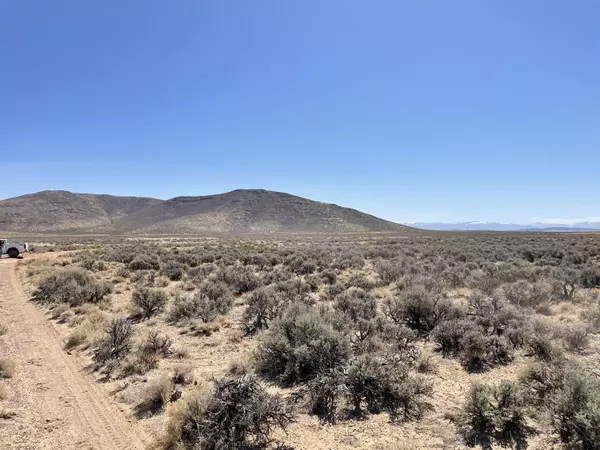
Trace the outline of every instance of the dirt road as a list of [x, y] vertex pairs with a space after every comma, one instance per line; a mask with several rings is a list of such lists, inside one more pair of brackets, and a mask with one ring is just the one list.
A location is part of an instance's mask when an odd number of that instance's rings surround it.
[[7, 388], [8, 396], [1, 404], [17, 414], [9, 420], [0, 419], [0, 450], [67, 450], [72, 449], [125, 450], [144, 449], [144, 445], [135, 428], [99, 384], [84, 369], [84, 362], [74, 355], [68, 355], [62, 348], [61, 338], [53, 325], [36, 305], [30, 302], [19, 281], [16, 272], [17, 261], [2, 259], [0, 263], [0, 322], [8, 326], [8, 333], [0, 337], [0, 358], [7, 358], [16, 362], [16, 370], [12, 379], [0, 381]]

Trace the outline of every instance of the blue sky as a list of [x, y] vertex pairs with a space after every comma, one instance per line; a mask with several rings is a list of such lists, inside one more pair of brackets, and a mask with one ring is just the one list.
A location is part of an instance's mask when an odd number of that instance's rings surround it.
[[0, 199], [45, 189], [152, 196], [202, 195], [242, 188], [267, 188], [352, 207], [396, 221], [442, 221], [475, 220], [525, 222], [535, 219], [600, 217], [600, 2], [593, 0], [418, 1], [292, 0], [180, 0], [172, 2], [153, 0], [54, 1], [0, 0], [0, 165], [3, 169]]

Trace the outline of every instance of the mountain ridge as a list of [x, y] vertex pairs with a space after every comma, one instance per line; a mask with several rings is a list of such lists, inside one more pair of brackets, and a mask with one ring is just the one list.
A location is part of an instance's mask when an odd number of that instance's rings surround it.
[[0, 201], [0, 230], [8, 232], [73, 233], [173, 234], [220, 233], [240, 233], [359, 232], [386, 231], [409, 232], [412, 228], [372, 216], [354, 209], [312, 200], [286, 193], [259, 189], [238, 189], [225, 193], [200, 196], [180, 196], [165, 200], [147, 197], [119, 196], [47, 190], [11, 198]]

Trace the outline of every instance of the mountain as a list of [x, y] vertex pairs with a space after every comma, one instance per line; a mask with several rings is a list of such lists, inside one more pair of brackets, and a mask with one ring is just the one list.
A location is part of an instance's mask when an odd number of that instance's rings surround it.
[[406, 224], [416, 228], [428, 230], [441, 230], [472, 231], [477, 230], [500, 231], [544, 231], [548, 232], [552, 231], [571, 232], [591, 231], [600, 230], [600, 222], [575, 222], [567, 224], [545, 223], [538, 222], [529, 224], [519, 224], [492, 222], [469, 222], [447, 223], [422, 223], [413, 222]]
[[178, 197], [167, 200], [148, 198], [73, 193], [66, 191], [45, 191], [0, 201], [0, 230], [9, 232], [68, 233], [182, 234], [213, 233], [244, 233], [357, 232], [380, 231], [410, 232], [412, 228], [384, 220], [352, 209], [315, 201], [289, 194], [264, 190], [251, 189], [234, 191], [215, 195], [191, 197]]

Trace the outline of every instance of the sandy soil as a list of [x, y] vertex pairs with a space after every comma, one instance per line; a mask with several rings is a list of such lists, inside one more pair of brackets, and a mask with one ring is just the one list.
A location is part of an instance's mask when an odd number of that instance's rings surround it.
[[113, 403], [103, 386], [97, 383], [85, 370], [85, 362], [76, 355], [69, 355], [63, 350], [60, 335], [41, 310], [29, 301], [16, 274], [17, 261], [4, 259], [0, 263], [0, 317], [8, 329], [8, 333], [0, 337], [0, 358], [8, 358], [16, 363], [16, 371], [11, 379], [2, 381], [9, 393], [2, 405], [16, 414], [12, 419], [0, 420], [0, 448], [6, 450], [81, 449], [108, 450], [143, 449], [145, 440], [133, 421], [122, 412], [117, 404]]

